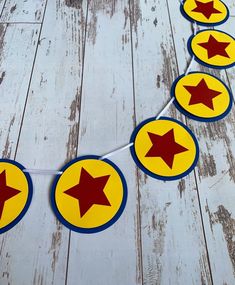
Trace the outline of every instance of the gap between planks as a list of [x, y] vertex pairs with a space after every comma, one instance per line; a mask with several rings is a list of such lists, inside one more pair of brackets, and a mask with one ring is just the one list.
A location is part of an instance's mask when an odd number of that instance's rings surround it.
[[17, 140], [15, 152], [14, 159], [16, 159], [16, 157], [18, 149], [21, 133], [24, 119], [26, 108], [28, 100], [31, 83], [34, 70], [36, 58], [37, 57], [38, 49], [39, 46], [41, 41], [41, 35], [44, 19], [45, 17], [48, 0], [46, 0], [45, 7], [43, 12], [42, 23], [40, 24], [40, 28], [39, 32], [38, 41], [36, 48], [35, 54], [34, 56], [32, 68], [31, 70], [29, 82], [27, 92], [25, 103], [23, 110], [23, 112], [20, 126], [18, 138]]

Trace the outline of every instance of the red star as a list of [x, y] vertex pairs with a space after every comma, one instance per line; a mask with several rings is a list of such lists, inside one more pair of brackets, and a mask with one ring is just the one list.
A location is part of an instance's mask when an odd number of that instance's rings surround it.
[[11, 198], [15, 196], [21, 192], [21, 191], [18, 190], [11, 187], [7, 186], [6, 179], [6, 171], [4, 170], [0, 175], [0, 219], [1, 219], [5, 202]]
[[207, 50], [208, 55], [208, 59], [209, 59], [217, 55], [219, 55], [225, 57], [230, 58], [230, 57], [226, 51], [226, 49], [230, 44], [230, 42], [220, 42], [215, 39], [211, 34], [208, 41], [209, 42], [199, 43], [197, 44]]
[[210, 18], [212, 14], [217, 14], [222, 13], [222, 12], [214, 8], [214, 1], [209, 1], [211, 2], [204, 3], [197, 1], [195, 1], [195, 4], [198, 6], [191, 11], [194, 12], [201, 13], [208, 19]]
[[172, 169], [175, 155], [183, 152], [188, 151], [188, 149], [175, 142], [174, 133], [174, 129], [172, 129], [166, 133], [162, 136], [148, 132], [149, 137], [153, 145], [152, 146], [145, 156], [146, 157], [161, 157], [168, 166]]
[[222, 93], [212, 89], [209, 89], [204, 79], [202, 79], [198, 84], [197, 86], [184, 86], [184, 87], [191, 95], [189, 105], [192, 105], [201, 103], [213, 110], [214, 110], [213, 102], [213, 98], [214, 98], [221, 94]]
[[78, 200], [79, 201], [80, 215], [82, 218], [86, 213], [94, 204], [98, 205], [111, 206], [111, 205], [103, 191], [107, 182], [109, 179], [110, 175], [103, 176], [94, 178], [83, 168], [81, 170], [80, 179], [79, 183], [71, 188], [65, 191], [66, 194]]

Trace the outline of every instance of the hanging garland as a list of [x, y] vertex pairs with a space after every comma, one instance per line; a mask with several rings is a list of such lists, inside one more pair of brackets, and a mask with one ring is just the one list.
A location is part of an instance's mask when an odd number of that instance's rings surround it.
[[231, 67], [235, 64], [235, 39], [226, 33], [218, 30], [204, 30], [199, 32], [194, 36], [189, 39], [188, 46], [189, 51], [192, 56], [194, 55], [197, 62], [203, 65], [214, 68], [221, 69]]
[[17, 224], [23, 217], [27, 211], [30, 205], [32, 198], [33, 190], [33, 186], [31, 178], [29, 174], [24, 172], [24, 168], [22, 165], [15, 161], [5, 159], [1, 159], [0, 162], [0, 233], [6, 232]]
[[185, 176], [193, 170], [198, 161], [199, 151], [198, 143], [194, 135], [188, 127], [175, 119], [161, 116], [172, 103], [183, 113], [193, 119], [201, 121], [214, 121], [224, 118], [232, 108], [232, 96], [227, 86], [219, 79], [209, 74], [201, 72], [189, 72], [194, 59], [204, 65], [220, 69], [229, 67], [235, 64], [235, 39], [226, 33], [218, 30], [205, 30], [196, 32], [196, 25], [216, 26], [224, 22], [229, 18], [229, 10], [222, 1], [212, 0], [187, 0], [181, 3], [181, 11], [185, 17], [194, 23], [194, 35], [188, 40], [188, 49], [193, 58], [185, 74], [176, 79], [171, 88], [171, 100], [157, 117], [148, 119], [143, 122], [136, 128], [131, 136], [130, 143], [123, 147], [102, 157], [91, 155], [77, 158], [68, 163], [58, 172], [26, 169], [20, 164], [14, 161], [5, 159], [0, 159], [0, 234], [6, 232], [18, 223], [27, 211], [32, 199], [33, 185], [29, 173], [56, 174], [51, 193], [51, 203], [53, 211], [60, 222], [70, 229], [82, 233], [93, 233], [101, 231], [109, 227], [116, 222], [123, 212], [127, 201], [127, 186], [124, 176], [118, 167], [107, 158], [130, 147], [131, 154], [138, 167], [149, 176], [166, 181], [178, 179]]
[[225, 4], [222, 1], [218, 0], [213, 0], [209, 1], [201, 0], [200, 1], [194, 0], [186, 0], [181, 6], [181, 11], [184, 16], [190, 21], [198, 23], [199, 25], [206, 26], [214, 26], [219, 25], [223, 23], [228, 19], [229, 15], [229, 10]]
[[[122, 213], [125, 207], [127, 199], [127, 187], [125, 179], [122, 173], [116, 165], [107, 159], [103, 160], [96, 156], [83, 156], [70, 162], [60, 170], [64, 173], [60, 176], [57, 176], [53, 184], [51, 194], [51, 199], [52, 207], [58, 219], [67, 227], [75, 231], [83, 233], [92, 233], [104, 230], [105, 229], [115, 223]], [[78, 173], [80, 173], [80, 177], [78, 177]]]
[[188, 174], [193, 169], [197, 162], [199, 150], [197, 141], [192, 132], [183, 124], [177, 120], [165, 117], [160, 117], [160, 119], [152, 118], [141, 123], [134, 132], [131, 138], [133, 145], [131, 148], [131, 154], [137, 165], [142, 171], [151, 176], [163, 180], [173, 180], [178, 179]]
[[230, 91], [226, 85], [218, 78], [207, 73], [197, 72], [191, 72], [191, 74], [179, 76], [173, 84], [171, 92], [172, 97], [175, 98], [174, 102], [176, 107], [187, 116], [193, 119], [200, 121], [214, 121], [219, 120], [226, 116], [231, 109], [232, 105], [232, 95]]

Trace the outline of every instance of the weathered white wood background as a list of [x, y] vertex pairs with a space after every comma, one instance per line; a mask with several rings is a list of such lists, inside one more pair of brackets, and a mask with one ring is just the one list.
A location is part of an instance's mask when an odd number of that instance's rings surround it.
[[[28, 168], [58, 169], [71, 159], [84, 154], [102, 155], [128, 142], [135, 125], [147, 118], [156, 115], [170, 98], [170, 88], [175, 78], [184, 72], [190, 59], [186, 45], [192, 31], [192, 25], [180, 15], [178, 0], [0, 0], [0, 149], [3, 157], [15, 159]], [[164, 183], [148, 177], [136, 168], [128, 150], [111, 158], [122, 170], [128, 183], [129, 197], [125, 212], [115, 225], [103, 232], [91, 236], [71, 232], [57, 221], [49, 205], [49, 192], [53, 177], [32, 175], [34, 186], [34, 197], [30, 208], [19, 224], [8, 232], [0, 236], [0, 285], [133, 285], [137, 284], [154, 285], [235, 285], [235, 108], [224, 120], [214, 123], [202, 123], [186, 119], [172, 106], [167, 114], [188, 124], [198, 138], [200, 147], [200, 159], [195, 171], [180, 181]], [[230, 0], [226, 2], [230, 8], [231, 18], [219, 28], [228, 32], [235, 37], [235, 2]], [[234, 90], [235, 86], [235, 67], [224, 71], [208, 71], [218, 76]], [[195, 63], [194, 70], [206, 70]]]

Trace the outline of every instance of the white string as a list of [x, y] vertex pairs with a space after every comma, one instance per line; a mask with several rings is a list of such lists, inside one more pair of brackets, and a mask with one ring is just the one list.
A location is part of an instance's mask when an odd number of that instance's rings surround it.
[[194, 55], [193, 55], [187, 69], [185, 73], [185, 75], [188, 75], [193, 66], [195, 62], [195, 58]]
[[128, 144], [109, 153], [106, 154], [101, 157], [100, 156], [100, 160], [103, 160], [116, 154], [125, 150], [126, 149], [131, 148], [129, 147], [133, 146], [134, 143], [132, 142]]
[[196, 35], [198, 28], [198, 26], [196, 22], [194, 22], [193, 25], [193, 31], [194, 37]]
[[32, 174], [43, 175], [61, 175], [63, 172], [62, 171], [54, 170], [38, 169], [24, 169], [23, 172]]
[[[195, 62], [195, 56], [193, 55], [187, 69], [186, 70], [185, 75], [188, 75], [193, 66]], [[193, 35], [195, 36], [197, 34], [198, 26], [196, 22], [194, 22], [193, 25]]]
[[[24, 169], [23, 171], [27, 173], [42, 175], [60, 175], [64, 172], [62, 171], [55, 170], [35, 169]], [[128, 149], [135, 144], [132, 142], [128, 144], [127, 144], [108, 153], [100, 157], [99, 160], [103, 160], [110, 157], [127, 149]], [[172, 97], [171, 99], [162, 110], [156, 117], [156, 120], [158, 120], [163, 114], [167, 112], [167, 111], [175, 100], [175, 97]], [[185, 75], [188, 75], [195, 61], [195, 57], [193, 55], [191, 59], [191, 60], [186, 70]], [[195, 36], [197, 32], [198, 27], [196, 22], [194, 22], [193, 25], [193, 35]], [[183, 6], [183, 0], [179, 0], [179, 1]]]
[[158, 120], [162, 115], [163, 117], [164, 112], [165, 114], [166, 112], [170, 107], [173, 102], [174, 102], [175, 98], [176, 97], [172, 97], [171, 99], [166, 105], [161, 112], [157, 115], [156, 120]]

